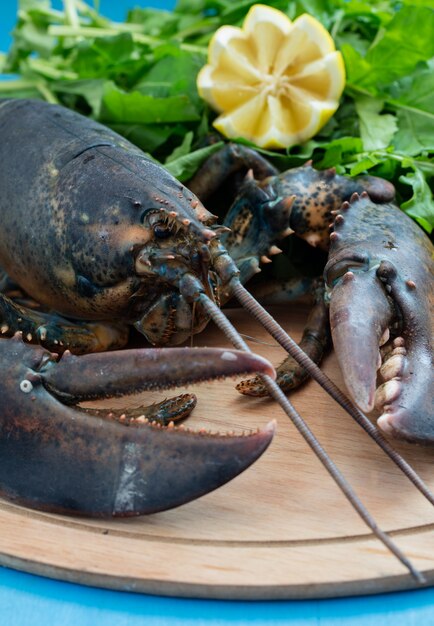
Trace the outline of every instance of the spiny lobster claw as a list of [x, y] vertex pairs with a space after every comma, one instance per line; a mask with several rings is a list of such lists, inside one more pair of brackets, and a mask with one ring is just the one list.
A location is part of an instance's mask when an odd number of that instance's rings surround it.
[[[433, 351], [433, 264], [431, 246], [428, 238], [407, 216], [392, 205], [382, 205], [380, 211], [364, 193], [361, 198], [355, 194], [350, 203], [344, 203], [334, 222], [329, 259], [324, 273], [330, 290], [330, 320], [334, 346], [350, 393], [362, 410], [369, 412], [375, 407], [382, 413], [377, 423], [387, 434], [413, 442], [434, 444], [434, 420], [432, 359]], [[381, 379], [377, 383], [377, 369]]]
[[177, 427], [165, 428], [141, 419], [123, 423], [107, 410], [84, 409], [73, 405], [84, 400], [118, 396], [147, 389], [163, 388], [247, 372], [260, 372], [273, 376], [275, 371], [267, 361], [258, 356], [238, 351], [206, 348], [140, 349], [75, 357], [67, 353], [57, 363], [56, 356], [37, 346], [24, 344], [19, 336], [0, 342], [0, 393], [2, 400], [0, 423], [0, 495], [19, 504], [47, 511], [97, 517], [128, 516], [151, 513], [175, 507], [211, 491], [235, 477], [257, 459], [268, 446], [274, 434], [273, 422], [258, 432], [241, 436], [214, 435], [188, 431]]

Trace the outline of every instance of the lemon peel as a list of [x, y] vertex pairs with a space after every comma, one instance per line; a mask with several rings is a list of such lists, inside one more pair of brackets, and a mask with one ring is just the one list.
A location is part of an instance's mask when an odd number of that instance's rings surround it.
[[304, 14], [292, 21], [281, 11], [265, 5], [258, 4], [251, 7], [241, 28], [224, 26], [217, 30], [210, 42], [208, 50], [208, 63], [200, 71], [197, 80], [198, 93], [213, 109], [222, 114], [212, 123], [218, 131], [229, 138], [242, 137], [264, 148], [284, 148], [301, 143], [314, 136], [336, 111], [345, 83], [345, 71], [341, 53], [337, 51], [332, 38], [326, 29], [312, 16]]

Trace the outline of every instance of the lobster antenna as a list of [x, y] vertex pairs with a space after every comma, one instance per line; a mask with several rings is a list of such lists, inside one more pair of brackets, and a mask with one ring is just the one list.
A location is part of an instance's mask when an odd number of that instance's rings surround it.
[[232, 294], [237, 298], [240, 303], [273, 337], [288, 353], [298, 363], [306, 370], [309, 374], [368, 434], [425, 497], [434, 506], [434, 495], [423, 480], [411, 466], [391, 445], [383, 436], [379, 430], [358, 407], [353, 404], [350, 400], [319, 367], [298, 345], [277, 322], [257, 301], [245, 288], [235, 276], [231, 281]]
[[[395, 543], [377, 524], [343, 475], [322, 447], [310, 429], [272, 378], [266, 375], [260, 375], [272, 398], [276, 400], [324, 466], [350, 503], [374, 534], [388, 549], [408, 570], [415, 580], [420, 584], [424, 584], [426, 580], [422, 573], [417, 569], [413, 565]], [[205, 310], [233, 345], [237, 348], [248, 352], [252, 352], [248, 346], [230, 322], [217, 306], [202, 290], [200, 285], [196, 292], [196, 297]], [[197, 282], [193, 275], [184, 275], [184, 285], [195, 290]]]

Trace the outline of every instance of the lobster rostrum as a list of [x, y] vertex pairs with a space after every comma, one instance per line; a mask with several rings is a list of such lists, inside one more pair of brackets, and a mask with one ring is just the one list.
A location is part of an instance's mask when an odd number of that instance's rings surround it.
[[[367, 190], [376, 201], [391, 200], [391, 185], [373, 178], [353, 181], [306, 168], [279, 175], [269, 163], [248, 149], [241, 150], [241, 160], [232, 145], [210, 160], [186, 188], [127, 140], [99, 124], [56, 105], [34, 101], [0, 101], [0, 125], [2, 136], [0, 265], [3, 270], [0, 299], [0, 358], [2, 394], [0, 488], [2, 495], [24, 505], [57, 512], [100, 516], [144, 514], [173, 507], [214, 489], [242, 471], [264, 451], [273, 437], [274, 425], [246, 436], [213, 436], [181, 430], [174, 422], [190, 413], [196, 401], [188, 394], [148, 407], [131, 410], [93, 410], [76, 407], [79, 402], [243, 373], [259, 372], [260, 379], [240, 386], [244, 392], [262, 387], [277, 400], [369, 526], [416, 578], [421, 579], [403, 554], [377, 526], [276, 383], [271, 364], [255, 356], [218, 307], [233, 295], [253, 313], [292, 355], [279, 370], [279, 382], [284, 389], [288, 379], [302, 381], [304, 368], [356, 418], [432, 503], [434, 498], [422, 481], [362, 414], [320, 373], [308, 352], [318, 360], [323, 347], [315, 354], [314, 343], [324, 344], [324, 300], [319, 296], [302, 352], [242, 286], [277, 249], [274, 242], [295, 230], [313, 244], [328, 246], [326, 227], [347, 196]], [[105, 351], [125, 346], [132, 325], [154, 345], [173, 347], [201, 330], [211, 317], [240, 351], [174, 348]], [[222, 227], [203, 205], [209, 191], [240, 165], [253, 167]], [[329, 268], [335, 253], [333, 246], [328, 266], [329, 283], [339, 294], [350, 281]], [[381, 317], [381, 335], [397, 315], [386, 289], [387, 317]], [[395, 343], [415, 333], [419, 323], [395, 337]], [[339, 319], [350, 319], [350, 312], [339, 315], [331, 312], [339, 336]], [[333, 299], [351, 309], [347, 296], [331, 295]], [[372, 374], [366, 375], [370, 408]], [[422, 427], [418, 440], [431, 437]], [[339, 233], [340, 213], [333, 220]]]

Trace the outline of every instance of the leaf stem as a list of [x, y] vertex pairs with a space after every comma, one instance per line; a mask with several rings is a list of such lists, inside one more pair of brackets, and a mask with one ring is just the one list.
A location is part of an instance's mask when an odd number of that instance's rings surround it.
[[[142, 33], [142, 26], [134, 24], [123, 24], [111, 23], [109, 27], [76, 26], [60, 25], [50, 25], [48, 28], [48, 34], [57, 37], [95, 38], [102, 37], [115, 36], [124, 33], [130, 33], [134, 42], [155, 46], [164, 45], [172, 41], [146, 35]], [[207, 55], [207, 48], [203, 46], [188, 44], [173, 40], [172, 43], [176, 43], [180, 49], [190, 52]]]
[[9, 92], [19, 91], [29, 89], [36, 88], [36, 81], [17, 79], [10, 80], [0, 80], [0, 93]]
[[416, 114], [425, 116], [431, 120], [433, 119], [433, 115], [427, 111], [414, 107], [409, 106], [399, 101], [390, 98], [385, 94], [375, 94], [367, 90], [350, 83], [347, 83], [346, 88], [346, 92], [352, 97], [356, 94], [361, 95], [375, 99], [379, 99], [392, 106], [398, 109], [406, 110]]
[[349, 166], [357, 164], [361, 159], [368, 158], [390, 159], [402, 163], [404, 168], [406, 163], [410, 163], [421, 170], [434, 176], [434, 163], [427, 161], [421, 161], [406, 155], [401, 155], [397, 153], [379, 150], [372, 151], [368, 151], [357, 153], [357, 159], [346, 163]]
[[46, 101], [52, 104], [60, 104], [59, 100], [57, 98], [52, 91], [48, 88], [47, 84], [42, 82], [43, 81], [39, 81], [34, 84], [36, 88], [44, 98]]
[[75, 80], [79, 78], [78, 74], [69, 70], [56, 68], [48, 62], [43, 59], [37, 58], [30, 58], [28, 62], [29, 68], [49, 79], [58, 80], [62, 79], [67, 80]]
[[335, 17], [332, 28], [331, 27], [330, 34], [333, 40], [337, 38], [342, 21], [345, 15], [343, 10], [341, 9], [336, 11]]
[[73, 0], [63, 0], [65, 19], [66, 24], [68, 24], [72, 27], [80, 27], [80, 21], [75, 1]]

